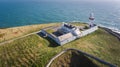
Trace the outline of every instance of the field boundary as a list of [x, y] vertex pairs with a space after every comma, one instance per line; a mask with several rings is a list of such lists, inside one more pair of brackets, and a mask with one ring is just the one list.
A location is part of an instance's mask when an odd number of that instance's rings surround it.
[[62, 55], [64, 53], [70, 50], [74, 50], [77, 51], [86, 56], [96, 60], [97, 61], [110, 67], [118, 67], [110, 63], [100, 59], [96, 57], [82, 51], [74, 48], [69, 48], [67, 49], [66, 49], [61, 52], [53, 57], [46, 66], [46, 67], [50, 67], [51, 63], [58, 57]]
[[[37, 31], [32, 33], [31, 33], [18, 37], [14, 38], [10, 40], [7, 40], [3, 42], [0, 42], [0, 46], [4, 44], [9, 43], [15, 40], [23, 38], [29, 36], [33, 34], [36, 34], [40, 32], [42, 30]], [[46, 29], [51, 27], [55, 27], [53, 26], [49, 26], [42, 29]]]
[[39, 33], [41, 31], [37, 31], [37, 32], [30, 33], [16, 38], [6, 41], [0, 43], [0, 46], [4, 44], [9, 43], [15, 40], [23, 38], [29, 36], [33, 34]]
[[120, 40], [120, 34], [111, 30], [111, 29], [104, 27], [99, 27], [101, 28], [108, 32], [109, 33], [116, 37]]

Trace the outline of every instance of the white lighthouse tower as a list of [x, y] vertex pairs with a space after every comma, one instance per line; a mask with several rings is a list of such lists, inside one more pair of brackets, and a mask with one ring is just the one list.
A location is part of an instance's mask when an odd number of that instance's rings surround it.
[[93, 13], [90, 13], [89, 22], [90, 20], [89, 26], [92, 27], [94, 26], [94, 18], [95, 20], [94, 15]]

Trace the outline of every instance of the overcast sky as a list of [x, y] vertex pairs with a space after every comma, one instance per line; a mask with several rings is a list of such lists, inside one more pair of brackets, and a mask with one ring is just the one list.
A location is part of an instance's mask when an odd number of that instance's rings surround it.
[[91, 2], [89, 1], [94, 2], [120, 2], [120, 0], [0, 0], [1, 1], [10, 2], [11, 1], [15, 2], [24, 1], [55, 1], [64, 2], [77, 1], [82, 1]]

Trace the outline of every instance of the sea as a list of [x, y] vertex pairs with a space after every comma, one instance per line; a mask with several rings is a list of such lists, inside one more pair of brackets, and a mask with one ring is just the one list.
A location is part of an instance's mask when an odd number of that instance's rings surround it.
[[89, 23], [89, 17], [90, 13], [94, 13], [95, 20], [94, 23], [100, 26], [106, 27], [114, 30], [120, 32], [120, 3], [116, 2], [53, 2], [55, 1], [49, 2], [44, 1], [40, 2], [40, 1], [38, 2], [0, 2], [0, 28], [14, 27], [21, 26], [36, 24], [51, 23], [56, 22], [54, 23], [62, 22], [66, 22], [77, 21]]

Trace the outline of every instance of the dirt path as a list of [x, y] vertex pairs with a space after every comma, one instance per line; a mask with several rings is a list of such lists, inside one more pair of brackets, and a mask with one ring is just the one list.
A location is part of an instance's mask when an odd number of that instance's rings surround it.
[[9, 40], [5, 41], [0, 43], [0, 46], [4, 44], [9, 43], [18, 39], [19, 39], [29, 36], [33, 34], [39, 33], [41, 31], [36, 31], [38, 32], [34, 32], [23, 36], [19, 37]]
[[[4, 44], [9, 43], [15, 40], [26, 37], [30, 35], [39, 33], [41, 31], [37, 31], [37, 32], [30, 33], [26, 35], [21, 36], [10, 40], [5, 41], [0, 43], [0, 46]], [[56, 28], [59, 26], [49, 26], [42, 29]]]

